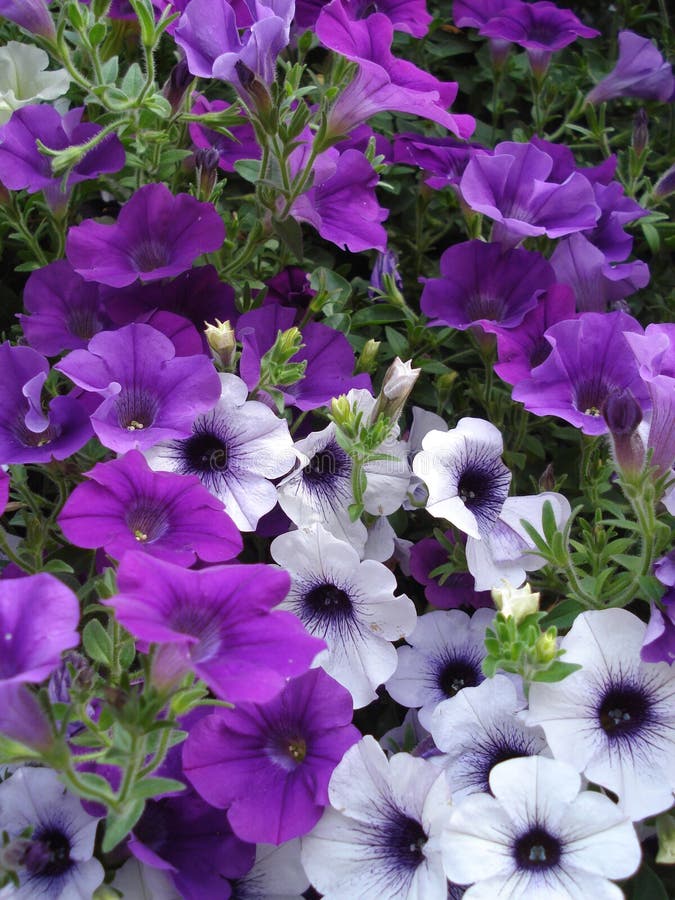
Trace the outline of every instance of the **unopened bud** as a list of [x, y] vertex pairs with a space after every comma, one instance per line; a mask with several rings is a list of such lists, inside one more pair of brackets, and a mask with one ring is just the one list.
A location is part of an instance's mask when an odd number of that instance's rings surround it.
[[355, 370], [358, 373], [366, 372], [371, 373], [375, 368], [379, 349], [381, 342], [369, 339], [364, 346], [358, 359]]
[[658, 851], [655, 860], [657, 864], [671, 865], [675, 864], [675, 817], [669, 813], [664, 813], [656, 819], [656, 826], [658, 841]]
[[654, 197], [658, 199], [664, 198], [674, 192], [675, 192], [675, 164], [673, 164], [661, 177], [657, 182], [653, 190]]
[[397, 422], [419, 376], [422, 369], [413, 369], [411, 360], [404, 362], [397, 356], [385, 374], [380, 393], [371, 415], [371, 423], [375, 422], [380, 416], [385, 416], [392, 424]]
[[602, 414], [610, 431], [615, 460], [622, 472], [627, 473], [635, 473], [641, 471], [645, 458], [645, 447], [637, 431], [638, 426], [642, 420], [642, 409], [630, 390], [622, 390], [611, 393], [607, 398], [602, 409]]
[[195, 160], [199, 197], [204, 201], [208, 201], [211, 196], [217, 180], [217, 171], [219, 159], [219, 153], [214, 147], [198, 149], [195, 154]]
[[518, 623], [528, 616], [539, 611], [540, 593], [532, 593], [530, 585], [526, 583], [523, 587], [515, 588], [504, 579], [502, 588], [496, 588], [492, 590], [492, 598], [497, 609], [506, 617], [511, 617]]
[[552, 463], [549, 463], [544, 470], [538, 481], [538, 485], [540, 492], [547, 492], [554, 491], [556, 483], [554, 469]]
[[553, 662], [556, 658], [558, 654], [557, 637], [557, 631], [555, 627], [551, 627], [539, 637], [535, 645], [535, 650], [537, 661], [544, 664]]
[[255, 72], [239, 59], [235, 64], [235, 70], [245, 99], [252, 101], [254, 107], [263, 122], [265, 122], [273, 106], [272, 100], [268, 88]]
[[640, 108], [636, 114], [633, 121], [632, 146], [635, 153], [639, 156], [646, 150], [649, 142], [649, 122], [647, 114], [644, 108]]
[[220, 363], [225, 370], [232, 368], [234, 361], [236, 346], [236, 340], [235, 333], [229, 321], [222, 322], [216, 318], [215, 324], [205, 323], [206, 327], [204, 332], [213, 356], [216, 362]]
[[[398, 270], [398, 257], [396, 253], [390, 250], [386, 250], [377, 254], [376, 260], [371, 274], [370, 285], [378, 292], [383, 293], [387, 293], [387, 286], [385, 282], [385, 277], [390, 276], [393, 280], [395, 287], [400, 291], [403, 285], [401, 277]], [[374, 296], [375, 291], [369, 291], [370, 297]]]
[[163, 86], [162, 93], [171, 106], [172, 112], [175, 115], [180, 108], [190, 85], [194, 78], [188, 67], [187, 60], [183, 59], [178, 62], [171, 71], [169, 77]]

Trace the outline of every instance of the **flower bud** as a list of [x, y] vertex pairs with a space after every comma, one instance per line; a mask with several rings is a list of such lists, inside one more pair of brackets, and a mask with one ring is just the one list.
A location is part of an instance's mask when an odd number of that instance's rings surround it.
[[364, 346], [357, 361], [355, 371], [358, 373], [374, 371], [376, 364], [378, 352], [381, 342], [369, 339]]
[[632, 146], [635, 153], [639, 156], [646, 150], [649, 142], [649, 136], [648, 117], [644, 108], [640, 108], [636, 114], [633, 121]]
[[54, 41], [56, 37], [56, 30], [45, 0], [13, 0], [13, 2], [3, 3], [1, 8], [2, 16], [28, 31], [45, 38], [50, 41]]
[[187, 91], [194, 78], [188, 68], [187, 60], [182, 59], [175, 65], [163, 87], [162, 93], [171, 106], [172, 112], [175, 115], [181, 107]]
[[614, 457], [619, 468], [625, 473], [636, 473], [641, 470], [645, 459], [645, 447], [637, 431], [638, 426], [642, 420], [642, 409], [629, 389], [612, 392], [607, 398], [602, 409], [602, 413], [611, 435]]
[[539, 637], [535, 645], [535, 651], [538, 662], [545, 664], [553, 662], [556, 658], [558, 654], [557, 637], [557, 632], [555, 627], [551, 627]]
[[235, 333], [229, 321], [222, 322], [216, 318], [214, 325], [205, 322], [205, 335], [213, 356], [216, 362], [220, 363], [224, 370], [231, 369], [235, 361], [236, 341]]
[[492, 598], [497, 609], [506, 617], [511, 617], [518, 623], [528, 616], [539, 611], [540, 593], [532, 593], [530, 585], [526, 583], [523, 587], [516, 588], [503, 579], [503, 587], [492, 589]]
[[235, 70], [240, 84], [244, 99], [252, 101], [254, 107], [260, 118], [263, 123], [267, 122], [269, 115], [273, 108], [273, 103], [268, 89], [265, 84], [252, 69], [247, 66], [242, 60], [238, 60], [235, 64]]
[[380, 393], [371, 415], [371, 423], [375, 422], [380, 416], [384, 416], [393, 424], [397, 422], [419, 376], [421, 369], [412, 369], [411, 360], [404, 362], [397, 356], [385, 374]]
[[555, 490], [555, 475], [552, 463], [549, 463], [544, 470], [538, 481], [538, 485], [540, 492], [549, 492]]
[[675, 192], [675, 164], [673, 164], [661, 177], [657, 182], [653, 190], [654, 197], [658, 199], [664, 198], [674, 192]]
[[199, 198], [204, 201], [209, 201], [217, 180], [217, 170], [219, 159], [219, 153], [214, 147], [198, 149], [195, 154], [195, 160]]
[[671, 865], [675, 864], [675, 817], [668, 813], [664, 813], [656, 819], [656, 827], [658, 839], [658, 851], [655, 861], [659, 864]]

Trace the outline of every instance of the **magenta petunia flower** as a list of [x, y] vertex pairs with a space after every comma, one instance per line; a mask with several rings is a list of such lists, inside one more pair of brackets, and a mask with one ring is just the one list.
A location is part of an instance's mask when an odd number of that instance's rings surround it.
[[48, 9], [48, 3], [43, 0], [0, 0], [0, 18], [4, 17], [30, 32], [50, 40], [55, 40], [56, 32], [54, 24]]
[[89, 219], [69, 230], [66, 245], [67, 257], [73, 268], [87, 281], [94, 281], [114, 287], [124, 287], [136, 281], [153, 281], [178, 275], [191, 268], [192, 262], [202, 254], [216, 251], [223, 243], [225, 232], [223, 221], [211, 204], [201, 202], [186, 194], [173, 195], [164, 184], [149, 184], [139, 189], [122, 208], [115, 224], [105, 225]]
[[173, 681], [192, 669], [220, 698], [230, 701], [266, 701], [282, 689], [288, 678], [305, 672], [325, 645], [308, 634], [293, 614], [271, 610], [283, 600], [289, 590], [290, 578], [286, 572], [262, 564], [216, 566], [201, 570], [189, 570], [141, 553], [129, 552], [123, 557], [118, 570], [118, 594], [105, 603], [114, 608], [119, 622], [139, 639], [139, 647], [147, 648], [150, 643], [163, 644], [153, 661], [154, 677], [159, 681]]
[[86, 348], [89, 341], [96, 333], [109, 327], [111, 323], [106, 312], [99, 285], [87, 282], [73, 270], [67, 260], [58, 260], [30, 274], [24, 290], [24, 307], [29, 315], [17, 314], [27, 341], [34, 349], [47, 356], [55, 356], [66, 350]]
[[614, 69], [591, 90], [585, 99], [587, 103], [598, 104], [619, 97], [628, 97], [665, 102], [671, 101], [675, 94], [675, 79], [671, 65], [665, 60], [653, 42], [630, 31], [626, 30], [619, 33], [618, 39], [619, 49], [618, 59]]
[[[354, 353], [346, 337], [341, 333], [321, 323], [309, 322], [301, 330], [303, 347], [291, 358], [290, 363], [307, 362], [304, 376], [294, 384], [279, 388], [283, 395], [286, 405], [296, 406], [302, 410], [310, 410], [329, 403], [332, 398], [347, 393], [352, 388], [372, 389], [370, 378], [367, 374], [352, 375], [355, 364]], [[262, 357], [273, 345], [279, 331], [285, 331], [293, 326], [297, 311], [274, 304], [261, 307], [244, 314], [238, 320], [236, 332], [243, 348], [240, 363], [240, 376], [251, 390], [259, 383]]]
[[191, 566], [197, 558], [209, 562], [222, 562], [235, 556], [243, 549], [239, 531], [224, 511], [223, 505], [206, 490], [195, 476], [153, 471], [139, 451], [131, 450], [121, 458], [98, 464], [85, 475], [89, 480], [75, 488], [58, 517], [59, 524], [67, 539], [76, 546], [95, 549], [101, 547], [112, 557], [120, 559], [125, 551], [136, 550], [185, 566]]
[[446, 325], [462, 330], [478, 324], [485, 331], [491, 331], [494, 323], [508, 329], [520, 324], [527, 312], [534, 308], [540, 295], [554, 283], [555, 276], [550, 264], [539, 254], [520, 249], [505, 250], [498, 244], [473, 240], [452, 246], [442, 254], [440, 262], [441, 278], [424, 280], [424, 288], [420, 302], [422, 311], [431, 319], [430, 325]]
[[340, 0], [331, 0], [320, 13], [315, 30], [320, 41], [327, 47], [358, 63], [359, 69], [354, 79], [340, 95], [329, 112], [329, 129], [336, 134], [346, 133], [378, 112], [388, 110], [412, 113], [437, 122], [462, 138], [469, 137], [475, 128], [475, 120], [469, 115], [453, 115], [446, 111], [457, 95], [458, 84], [454, 82], [442, 82], [407, 61], [394, 57], [390, 49], [393, 37], [393, 27], [386, 15], [377, 13], [359, 21], [352, 20]]
[[80, 639], [77, 629], [80, 615], [79, 601], [73, 591], [51, 574], [40, 573], [24, 577], [0, 580], [0, 639], [3, 643], [0, 658], [0, 685], [42, 682], [57, 667], [62, 651], [78, 646]]
[[21, 107], [15, 111], [8, 122], [0, 128], [0, 181], [11, 190], [25, 189], [32, 194], [42, 190], [51, 207], [56, 209], [65, 204], [73, 185], [104, 173], [117, 172], [125, 165], [125, 150], [116, 135], [111, 134], [85, 155], [69, 173], [64, 192], [61, 185], [62, 175], [53, 175], [51, 157], [40, 152], [36, 143], [39, 139], [47, 148], [61, 150], [86, 142], [102, 130], [100, 126], [87, 122], [81, 123], [84, 107], [71, 108], [63, 117], [47, 103]]
[[242, 704], [203, 719], [192, 730], [185, 745], [183, 760], [185, 774], [200, 794], [212, 805], [228, 809], [228, 819], [234, 832], [243, 840], [278, 844], [307, 833], [316, 824], [328, 802], [328, 785], [332, 772], [348, 748], [358, 741], [360, 734], [351, 723], [352, 703], [350, 694], [319, 667], [289, 682], [283, 691], [266, 704]]
[[599, 31], [583, 25], [571, 10], [560, 8], [555, 4], [546, 0], [532, 3], [520, 2], [511, 2], [496, 16], [480, 27], [480, 35], [514, 43], [526, 49], [533, 71], [542, 73], [546, 71], [553, 52], [562, 49], [580, 37], [593, 38], [599, 35]]
[[7, 343], [0, 345], [0, 381], [2, 388], [0, 395], [0, 465], [48, 462], [53, 458], [64, 459], [79, 450], [92, 436], [92, 429], [86, 409], [74, 397], [58, 396], [49, 401], [46, 412], [42, 402], [42, 389], [49, 373], [49, 364], [45, 358], [30, 347], [12, 346]]
[[523, 403], [526, 409], [538, 415], [554, 415], [581, 429], [583, 433], [595, 435], [606, 433], [608, 429], [601, 412], [605, 402], [610, 395], [623, 390], [629, 390], [644, 410], [649, 408], [649, 394], [639, 375], [637, 366], [622, 332], [642, 333], [642, 328], [637, 321], [625, 313], [618, 311], [609, 313], [583, 313], [577, 319], [560, 322], [547, 330], [546, 337], [552, 348], [548, 358], [531, 372], [529, 378], [519, 382], [513, 390], [513, 399]]
[[493, 368], [503, 381], [515, 385], [524, 379], [529, 378], [532, 369], [541, 364], [550, 355], [552, 347], [544, 335], [550, 327], [558, 322], [576, 318], [574, 292], [566, 285], [553, 284], [539, 301], [536, 307], [527, 313], [518, 327], [513, 329], [497, 328], [493, 329], [497, 335], [498, 361]]
[[460, 192], [468, 206], [494, 220], [493, 239], [512, 247], [527, 237], [546, 234], [550, 239], [595, 227], [600, 214], [590, 182], [577, 171], [560, 184], [549, 180], [553, 165], [553, 158], [531, 143], [502, 142], [495, 147], [493, 155], [475, 155], [469, 162], [460, 182]]
[[104, 446], [121, 453], [131, 449], [146, 449], [160, 441], [184, 437], [189, 435], [195, 416], [212, 408], [220, 395], [220, 381], [213, 365], [204, 355], [177, 357], [173, 341], [148, 324], [132, 324], [111, 332], [100, 332], [90, 341], [87, 350], [74, 350], [55, 366], [85, 391], [99, 394], [104, 398], [91, 417], [92, 426]]
[[[379, 179], [377, 174], [362, 152], [350, 149], [340, 154], [337, 149], [332, 148], [318, 156], [314, 165], [314, 182], [311, 188], [296, 199], [291, 208], [291, 214], [298, 220], [311, 224], [323, 238], [354, 253], [369, 249], [385, 250], [388, 233], [380, 223], [386, 219], [389, 212], [378, 204], [375, 189]], [[291, 168], [299, 172], [310, 150], [305, 146], [297, 149], [291, 159]]]

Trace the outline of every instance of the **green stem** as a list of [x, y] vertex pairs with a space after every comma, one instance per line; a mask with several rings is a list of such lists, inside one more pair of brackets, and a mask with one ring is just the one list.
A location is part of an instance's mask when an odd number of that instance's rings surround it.
[[38, 569], [17, 555], [12, 549], [8, 541], [8, 536], [4, 529], [0, 527], [0, 551], [8, 560], [16, 565], [23, 571], [33, 574], [38, 571]]

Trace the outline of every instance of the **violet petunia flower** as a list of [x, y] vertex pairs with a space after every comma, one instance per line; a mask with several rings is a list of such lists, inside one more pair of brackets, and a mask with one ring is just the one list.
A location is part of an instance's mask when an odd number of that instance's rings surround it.
[[52, 41], [56, 38], [56, 30], [45, 0], [0, 0], [0, 18], [6, 18], [28, 31]]
[[[352, 388], [372, 389], [368, 374], [352, 375], [355, 363], [354, 353], [346, 337], [341, 333], [321, 323], [310, 322], [301, 329], [303, 347], [290, 359], [292, 363], [307, 363], [303, 378], [293, 384], [279, 387], [286, 405], [295, 406], [301, 410], [310, 410], [329, 403], [332, 398], [346, 393]], [[259, 383], [262, 357], [273, 346], [279, 330], [284, 332], [292, 327], [296, 316], [295, 310], [275, 305], [267, 305], [246, 313], [239, 318], [236, 330], [237, 338], [242, 342], [242, 353], [240, 363], [240, 376], [251, 390]]]
[[86, 409], [73, 397], [57, 396], [50, 400], [46, 412], [43, 408], [42, 389], [49, 373], [49, 365], [46, 359], [30, 347], [4, 345], [0, 345], [0, 381], [2, 388], [0, 395], [0, 464], [16, 464], [49, 462], [52, 458], [64, 459], [79, 450], [92, 436], [92, 429]]
[[560, 184], [549, 180], [554, 162], [552, 157], [531, 143], [502, 142], [495, 147], [493, 155], [474, 155], [466, 167], [459, 186], [462, 197], [470, 208], [494, 220], [493, 239], [507, 246], [514, 246], [527, 237], [545, 235], [551, 238], [558, 238], [568, 234], [593, 228], [600, 215], [591, 183], [580, 173], [574, 172]]
[[164, 184], [149, 184], [136, 191], [120, 212], [117, 221], [109, 226], [90, 220], [70, 229], [66, 243], [66, 254], [71, 265], [84, 279], [119, 288], [137, 281], [153, 281], [178, 275], [191, 268], [192, 262], [202, 254], [216, 251], [223, 243], [225, 232], [223, 221], [211, 204], [201, 202], [186, 194], [173, 195]]
[[[376, 12], [386, 15], [391, 22], [394, 30], [408, 33], [417, 38], [423, 38], [427, 33], [432, 17], [427, 10], [426, 0], [374, 0], [343, 0], [343, 5], [347, 14], [355, 20]], [[295, 0], [295, 25], [301, 29], [314, 28], [321, 11], [326, 4], [321, 0]]]
[[498, 361], [493, 368], [500, 378], [509, 384], [516, 385], [522, 380], [529, 378], [532, 369], [541, 364], [550, 355], [552, 347], [545, 337], [546, 331], [553, 325], [561, 321], [576, 318], [574, 292], [566, 285], [553, 284], [539, 301], [536, 307], [526, 314], [519, 326], [514, 329], [494, 328], [497, 337]]
[[[189, 126], [190, 137], [198, 149], [215, 149], [218, 153], [218, 166], [226, 172], [235, 172], [234, 163], [242, 159], [260, 159], [262, 152], [250, 120], [242, 113], [242, 124], [228, 127], [231, 137], [211, 129], [199, 122], [191, 122]], [[222, 100], [209, 100], [199, 95], [193, 94], [194, 101], [190, 111], [193, 115], [221, 112], [230, 108], [230, 104]]]
[[[493, 19], [499, 16], [511, 5], [518, 4], [521, 0], [453, 0], [452, 9], [454, 22], [457, 27], [481, 29]], [[508, 56], [512, 45], [510, 41], [497, 37], [490, 37], [489, 41], [492, 63], [495, 68], [501, 68]]]
[[648, 265], [640, 260], [617, 265], [610, 265], [604, 254], [581, 233], [574, 233], [559, 242], [550, 260], [558, 282], [569, 286], [574, 292], [576, 299], [576, 308], [578, 312], [604, 312], [612, 308], [616, 302], [623, 299], [648, 284], [650, 276]]
[[316, 292], [311, 286], [309, 275], [304, 269], [294, 266], [289, 266], [281, 271], [266, 282], [266, 290], [262, 305], [278, 304], [282, 306], [291, 307], [296, 310], [296, 319], [302, 319], [307, 311]]
[[22, 107], [14, 112], [10, 120], [0, 128], [0, 181], [10, 190], [26, 189], [31, 194], [42, 190], [50, 206], [56, 210], [65, 206], [73, 185], [105, 173], [118, 172], [125, 164], [124, 148], [116, 135], [111, 134], [86, 154], [69, 172], [64, 191], [62, 187], [62, 176], [52, 174], [52, 158], [40, 152], [36, 143], [39, 139], [48, 148], [60, 151], [86, 142], [101, 131], [101, 126], [81, 121], [85, 107], [75, 107], [62, 116], [51, 105], [37, 104]]
[[204, 719], [193, 728], [186, 742], [183, 757], [185, 774], [200, 794], [213, 806], [226, 808], [232, 830], [243, 840], [278, 844], [309, 832], [319, 819], [328, 802], [328, 784], [333, 771], [348, 748], [358, 741], [360, 734], [351, 723], [352, 705], [350, 694], [319, 667], [290, 681], [282, 692], [265, 704], [242, 703]]
[[[645, 208], [624, 194], [623, 186], [617, 181], [612, 180], [607, 183], [597, 181], [593, 182], [596, 203], [600, 207], [601, 214], [595, 227], [584, 234], [603, 253], [608, 261], [614, 262], [623, 261], [629, 256], [633, 243], [633, 236], [624, 231], [623, 226], [649, 215], [649, 210]], [[583, 173], [591, 179], [588, 170]]]
[[[237, 87], [241, 87], [236, 65], [241, 63], [268, 85], [274, 80], [277, 56], [288, 44], [294, 4], [291, 0], [251, 0], [243, 8], [253, 22], [242, 21], [234, 5], [226, 0], [191, 0], [173, 32], [176, 42], [185, 52], [190, 72], [196, 76], [232, 82]], [[240, 37], [242, 26], [246, 28]]]
[[165, 472], [153, 472], [140, 452], [131, 450], [121, 458], [98, 464], [86, 474], [88, 480], [74, 489], [58, 517], [59, 526], [69, 541], [76, 546], [95, 549], [101, 547], [112, 557], [120, 559], [125, 551], [136, 550], [184, 566], [191, 566], [197, 558], [209, 562], [222, 562], [235, 556], [242, 550], [242, 540], [237, 528], [226, 514], [221, 503], [204, 488], [196, 477]]
[[671, 66], [663, 57], [653, 42], [630, 31], [626, 30], [619, 33], [618, 39], [619, 47], [618, 59], [614, 69], [591, 90], [586, 98], [586, 103], [597, 104], [619, 97], [628, 97], [665, 102], [671, 101], [675, 93], [675, 79]]
[[630, 390], [643, 409], [649, 409], [649, 394], [639, 375], [637, 365], [630, 352], [624, 332], [642, 333], [642, 326], [625, 312], [617, 311], [608, 313], [583, 313], [578, 318], [553, 325], [546, 333], [546, 338], [553, 348], [548, 358], [531, 372], [530, 377], [519, 382], [513, 390], [513, 399], [523, 403], [526, 409], [538, 415], [553, 415], [566, 420], [586, 434], [596, 435], [607, 433], [607, 425], [601, 413], [604, 403], [611, 394], [623, 390]]
[[43, 753], [53, 746], [54, 740], [50, 723], [36, 695], [25, 684], [15, 683], [0, 683], [0, 735]]
[[480, 28], [480, 35], [514, 43], [526, 49], [532, 70], [539, 76], [546, 72], [553, 53], [567, 46], [579, 37], [592, 38], [599, 36], [599, 31], [583, 25], [570, 9], [562, 9], [547, 0], [532, 3], [520, 2], [510, 3], [504, 10]]
[[429, 175], [425, 179], [425, 184], [439, 191], [450, 184], [456, 190], [467, 164], [473, 155], [487, 152], [484, 148], [449, 137], [436, 137], [412, 133], [404, 133], [393, 136], [393, 163], [415, 166], [424, 170]]
[[[376, 172], [363, 154], [356, 150], [350, 149], [340, 154], [334, 147], [317, 156], [314, 166], [314, 184], [293, 202], [290, 213], [295, 219], [311, 224], [323, 238], [354, 253], [369, 249], [385, 250], [387, 234], [381, 223], [388, 216], [388, 211], [379, 205], [374, 190], [379, 180]], [[301, 169], [309, 151], [305, 146], [297, 150], [291, 160], [291, 167], [297, 171]]]
[[[425, 599], [435, 608], [445, 610], [461, 607], [481, 608], [493, 606], [490, 592], [475, 592], [473, 577], [467, 573], [454, 573], [441, 582], [439, 577], [432, 576], [432, 572], [450, 561], [448, 551], [434, 538], [423, 538], [410, 549], [410, 574], [419, 583], [424, 586]], [[453, 531], [449, 531], [445, 533], [446, 540], [453, 541]]]
[[269, 566], [255, 564], [216, 566], [194, 571], [141, 553], [129, 552], [123, 557], [118, 570], [118, 593], [105, 603], [114, 609], [118, 621], [138, 639], [139, 647], [147, 649], [150, 643], [162, 644], [153, 661], [153, 679], [161, 684], [171, 684], [192, 669], [221, 699], [232, 702], [249, 701], [264, 702], [275, 696], [285, 685], [288, 678], [305, 673], [324, 645], [323, 641], [311, 637], [293, 614], [271, 610], [284, 599], [290, 586], [289, 574]]
[[9, 501], [10, 483], [10, 477], [4, 469], [0, 467], [0, 517], [4, 512]]
[[469, 115], [452, 115], [446, 111], [456, 97], [458, 86], [456, 82], [442, 82], [407, 61], [393, 56], [390, 49], [393, 37], [393, 27], [386, 15], [377, 13], [359, 21], [352, 21], [340, 0], [331, 0], [322, 10], [316, 25], [316, 34], [323, 45], [341, 54], [360, 66], [354, 79], [341, 94], [329, 113], [329, 129], [336, 134], [345, 133], [377, 112], [387, 110], [406, 112], [432, 119], [462, 138], [469, 137], [475, 128], [475, 120]]
[[58, 260], [30, 274], [24, 290], [24, 308], [29, 315], [17, 314], [29, 346], [47, 356], [55, 356], [66, 350], [84, 349], [95, 334], [110, 327], [112, 323], [107, 314], [99, 285], [86, 282], [70, 265], [66, 260]]
[[202, 355], [178, 357], [172, 340], [147, 324], [132, 324], [111, 332], [101, 332], [93, 337], [86, 350], [74, 350], [55, 366], [83, 390], [102, 395], [103, 400], [91, 417], [91, 423], [101, 443], [120, 454], [130, 449], [146, 449], [160, 441], [184, 437], [189, 434], [195, 416], [212, 408], [217, 401], [220, 387], [217, 373], [209, 359]]
[[79, 602], [72, 590], [51, 574], [40, 573], [24, 577], [0, 580], [0, 634], [2, 641], [2, 653], [0, 657], [0, 684], [38, 683], [46, 679], [57, 666], [63, 651], [78, 646], [80, 639], [77, 629], [80, 616]]
[[537, 304], [537, 300], [555, 280], [555, 274], [549, 263], [539, 254], [520, 249], [504, 250], [499, 244], [473, 240], [451, 246], [442, 254], [440, 262], [441, 278], [423, 279], [424, 287], [420, 302], [422, 312], [431, 319], [430, 326], [443, 325], [463, 330], [478, 324], [485, 331], [491, 331], [493, 323], [505, 328], [515, 328]]
[[671, 588], [661, 599], [659, 604], [653, 603], [647, 629], [645, 633], [641, 650], [641, 659], [645, 662], [653, 663], [666, 662], [671, 664], [675, 663], [675, 589]]

